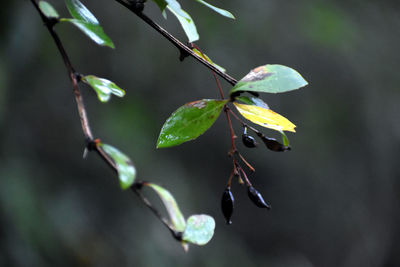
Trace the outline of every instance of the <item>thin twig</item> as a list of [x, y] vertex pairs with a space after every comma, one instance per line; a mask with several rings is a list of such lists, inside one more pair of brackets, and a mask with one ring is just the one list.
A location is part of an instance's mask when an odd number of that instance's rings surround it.
[[[232, 158], [233, 168], [232, 172], [229, 178], [227, 183], [227, 187], [231, 187], [231, 182], [234, 175], [234, 173], [238, 173], [239, 178], [241, 181], [240, 174], [237, 170], [238, 168], [243, 172], [244, 172], [236, 160], [234, 156], [234, 155], [238, 155], [239, 157], [252, 172], [255, 172], [255, 170], [245, 159], [239, 152], [236, 148], [235, 141], [235, 136], [229, 114], [229, 112], [232, 112], [228, 106], [224, 104], [224, 111], [226, 115], [230, 131], [232, 146], [230, 151], [229, 154]], [[214, 71], [211, 70], [212, 73], [218, 87], [221, 98], [224, 99], [224, 97], [221, 85]], [[202, 51], [197, 45], [193, 44], [192, 44], [201, 54], [204, 59], [206, 57], [205, 56]], [[247, 183], [249, 184], [250, 182], [247, 177], [245, 173], [244, 174]]]
[[236, 162], [235, 161], [236, 166], [243, 175], [243, 176], [245, 179], [246, 183], [248, 186], [252, 186], [252, 185], [245, 172], [240, 165]]
[[227, 186], [225, 187], [230, 188], [232, 180], [233, 177], [235, 173], [235, 169], [233, 168], [230, 176], [228, 180], [227, 185]]
[[[156, 23], [144, 14], [143, 15], [142, 11], [135, 8], [131, 5], [127, 3], [122, 0], [114, 0], [128, 9], [144, 21], [163, 36], [175, 46], [177, 47], [182, 54], [190, 55], [197, 60], [202, 64], [207, 67], [211, 70], [215, 79], [222, 99], [224, 99], [224, 97], [221, 86], [216, 76], [217, 73], [218, 75], [232, 85], [236, 85], [237, 80], [228, 75], [217, 68], [204, 59], [203, 60], [204, 54], [198, 49], [203, 56], [202, 58], [194, 52], [186, 45], [181, 42], [171, 34]], [[225, 104], [224, 111], [226, 115], [230, 132], [231, 138], [232, 147], [230, 153], [231, 155], [237, 151], [235, 143], [235, 139], [236, 137], [234, 133], [231, 121], [229, 114], [229, 110], [236, 118], [238, 118]], [[254, 171], [253, 167], [245, 161], [243, 157], [241, 157], [242, 159], [249, 168]], [[249, 184], [249, 182], [246, 175], [245, 177]], [[241, 169], [242, 173], [244, 171]]]
[[[78, 84], [79, 80], [79, 76], [76, 73], [58, 35], [53, 28], [58, 21], [57, 19], [50, 19], [46, 17], [40, 9], [37, 2], [35, 0], [31, 0], [32, 3], [37, 10], [55, 43], [67, 69], [72, 84], [74, 96], [76, 101], [82, 127], [82, 130], [85, 136], [87, 143], [87, 148], [96, 151], [99, 156], [118, 174], [118, 170], [116, 164], [101, 147], [97, 145], [95, 140], [93, 140], [93, 134], [92, 134], [83, 100]], [[169, 229], [175, 238], [179, 240], [180, 236], [168, 222], [149, 201], [148, 199], [143, 196], [136, 184], [133, 184], [130, 188], [165, 226]]]
[[57, 33], [54, 31], [53, 26], [59, 21], [56, 19], [50, 19], [45, 16], [40, 9], [36, 1], [32, 0], [31, 1], [39, 13], [43, 21], [54, 41], [57, 47], [66, 67], [68, 72], [68, 76], [70, 77], [72, 83], [74, 96], [76, 101], [81, 123], [84, 134], [86, 139], [94, 139], [90, 129], [89, 123], [84, 105], [83, 100], [81, 96], [78, 84], [77, 76], [75, 73], [74, 69], [68, 56]]
[[168, 222], [168, 220], [161, 215], [161, 214], [150, 202], [142, 193], [136, 186], [131, 186], [130, 188], [143, 202], [153, 213], [155, 216], [159, 218], [162, 223], [168, 228], [175, 239], [180, 240], [181, 240], [181, 233], [180, 233], [173, 229], [175, 228]]
[[[212, 69], [211, 71], [212, 73], [217, 85], [221, 98], [222, 99], [224, 99], [224, 95], [223, 92], [222, 87], [214, 71]], [[200, 52], [200, 53], [204, 59], [206, 58], [205, 54], [202, 51], [196, 44], [192, 43], [191, 45]]]
[[237, 82], [237, 80], [225, 73], [220, 70], [216, 67], [205, 60], [194, 52], [186, 45], [181, 42], [167, 31], [160, 26], [143, 13], [135, 8], [131, 5], [127, 3], [122, 0], [114, 0], [128, 9], [144, 21], [150, 26], [158, 32], [175, 46], [178, 48], [180, 52], [189, 55], [197, 60], [202, 64], [213, 71], [232, 85], [235, 85]]
[[244, 157], [237, 151], [236, 152], [239, 157], [243, 162], [250, 170], [250, 171], [255, 172], [255, 168], [249, 163], [248, 163]]
[[263, 134], [260, 131], [250, 125], [245, 122], [239, 117], [228, 107], [227, 108], [228, 110], [236, 120], [238, 120], [243, 126], [248, 128], [252, 130], [254, 132], [259, 135], [259, 134]]

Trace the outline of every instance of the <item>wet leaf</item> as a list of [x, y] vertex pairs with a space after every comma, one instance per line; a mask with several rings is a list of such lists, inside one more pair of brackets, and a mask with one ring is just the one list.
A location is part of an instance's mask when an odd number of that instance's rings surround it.
[[113, 94], [119, 97], [123, 97], [125, 95], [125, 91], [119, 87], [114, 83], [106, 79], [101, 78], [91, 75], [87, 75], [82, 78], [82, 81], [88, 84], [94, 89], [97, 94], [100, 101], [102, 102], [106, 102], [110, 99], [111, 95], [112, 94]]
[[105, 34], [97, 19], [80, 1], [76, 0], [65, 0], [68, 9], [71, 15], [75, 19], [62, 19], [59, 21], [66, 21], [71, 23], [77, 27], [90, 38], [95, 42], [102, 46], [108, 46], [114, 49], [114, 45], [110, 38]]
[[204, 5], [218, 13], [223, 16], [233, 19], [235, 19], [235, 18], [232, 13], [231, 13], [228, 11], [214, 6], [202, 0], [195, 0], [198, 2]]
[[[181, 9], [179, 13], [169, 5], [167, 7], [169, 11], [176, 16], [180, 23], [187, 37], [189, 42], [193, 42], [199, 40], [199, 37], [196, 26], [195, 26], [194, 22], [188, 13]], [[183, 17], [182, 14], [186, 14]]]
[[280, 93], [298, 89], [307, 85], [307, 81], [295, 70], [286, 66], [280, 65], [264, 65], [254, 69], [243, 78], [231, 89], [230, 94], [235, 92], [246, 91], [256, 92], [275, 93]]
[[58, 12], [54, 9], [52, 5], [45, 1], [39, 1], [39, 7], [40, 9], [47, 18], [58, 18], [59, 16]]
[[126, 189], [130, 187], [133, 183], [136, 177], [136, 170], [128, 156], [127, 156], [120, 151], [114, 147], [110, 145], [100, 143], [99, 145], [108, 156], [112, 158], [112, 159], [116, 165], [121, 188]]
[[192, 21], [192, 19], [189, 15], [188, 13], [183, 10], [182, 9], [178, 1], [174, 0], [165, 0], [165, 1], [168, 5], [169, 8], [172, 13], [176, 14], [185, 19], [189, 22], [190, 21]]
[[158, 6], [162, 12], [163, 12], [168, 4], [167, 3], [165, 0], [153, 0]]
[[167, 119], [162, 128], [157, 143], [157, 148], [169, 147], [178, 145], [185, 142], [195, 139], [209, 129], [218, 117], [227, 101], [228, 100], [220, 100], [204, 99], [185, 104], [179, 108]]
[[99, 25], [99, 23], [95, 16], [79, 1], [77, 0], [65, 0], [66, 5], [72, 17], [78, 20], [84, 21], [84, 22], [95, 25]]
[[290, 143], [288, 138], [284, 132], [282, 131], [280, 131], [282, 137], [283, 145], [287, 147], [290, 147]]
[[78, 28], [96, 43], [99, 45], [114, 48], [114, 45], [112, 41], [104, 32], [101, 26], [100, 25], [88, 23], [84, 21], [76, 19], [60, 19], [60, 21], [65, 22], [69, 22], [76, 26]]
[[276, 113], [269, 109], [264, 108], [253, 105], [240, 104], [236, 102], [233, 103], [242, 116], [256, 124], [278, 131], [288, 131], [295, 132], [294, 128], [297, 127], [284, 117]]
[[235, 99], [249, 105], [253, 105], [264, 108], [269, 109], [269, 106], [261, 99], [256, 97], [250, 96], [239, 96], [235, 98]]
[[203, 215], [193, 215], [188, 218], [186, 227], [183, 233], [183, 240], [197, 245], [205, 245], [210, 241], [213, 236], [215, 227], [215, 223], [214, 219], [210, 216], [202, 214]]
[[192, 51], [199, 56], [205, 60], [209, 63], [216, 67], [218, 69], [223, 72], [226, 72], [226, 70], [222, 67], [216, 64], [205, 54], [200, 52], [198, 49], [194, 48], [193, 47]]
[[169, 191], [158, 185], [150, 183], [148, 183], [144, 184], [150, 187], [158, 194], [167, 210], [168, 213], [172, 224], [174, 227], [176, 231], [182, 232], [185, 230], [186, 224], [184, 217], [181, 212], [174, 198]]

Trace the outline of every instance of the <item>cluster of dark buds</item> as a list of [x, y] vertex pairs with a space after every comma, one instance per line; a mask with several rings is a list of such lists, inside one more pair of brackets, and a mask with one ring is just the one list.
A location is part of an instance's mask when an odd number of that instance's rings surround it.
[[[233, 213], [234, 207], [234, 197], [232, 193], [230, 184], [233, 176], [238, 176], [240, 184], [244, 184], [243, 180], [239, 174], [239, 172], [235, 172], [230, 178], [228, 182], [229, 183], [226, 187], [223, 193], [221, 201], [221, 208], [227, 224], [229, 225], [232, 224], [231, 218]], [[241, 168], [240, 170], [244, 175], [247, 186], [247, 191], [249, 199], [259, 208], [264, 208], [271, 209], [270, 205], [266, 203], [263, 197], [252, 185], [245, 174]]]
[[[231, 183], [233, 177], [237, 177], [240, 185], [246, 184], [248, 197], [257, 207], [262, 208], [271, 209], [271, 207], [264, 199], [260, 192], [256, 189], [253, 186], [239, 162], [243, 162], [251, 172], [256, 171], [244, 158], [234, 145], [229, 154], [233, 160], [233, 170], [222, 196], [221, 203], [221, 208], [227, 224], [233, 224], [231, 219], [234, 208], [234, 197], [231, 191]], [[288, 143], [282, 144], [275, 139], [266, 136], [261, 132], [244, 122], [233, 112], [228, 108], [228, 112], [243, 125], [242, 143], [246, 148], [254, 148], [258, 146], [255, 138], [249, 133], [249, 129], [255, 133], [260, 138], [267, 148], [275, 152], [283, 152], [291, 149]]]

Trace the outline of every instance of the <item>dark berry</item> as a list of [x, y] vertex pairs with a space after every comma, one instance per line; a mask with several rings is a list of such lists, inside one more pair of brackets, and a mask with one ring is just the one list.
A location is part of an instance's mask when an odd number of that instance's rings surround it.
[[249, 186], [248, 189], [248, 195], [250, 199], [257, 207], [271, 209], [271, 206], [267, 204], [264, 200], [262, 196], [253, 186]]
[[267, 147], [269, 149], [276, 152], [282, 152], [288, 150], [290, 150], [290, 147], [285, 146], [277, 141], [277, 140], [273, 138], [269, 138], [265, 136], [261, 136], [261, 138]]
[[230, 221], [233, 212], [234, 198], [231, 192], [229, 187], [227, 187], [223, 193], [221, 201], [221, 205], [222, 211], [228, 225], [233, 223], [232, 222], [231, 219]]
[[243, 134], [242, 137], [242, 141], [245, 146], [249, 148], [253, 148], [257, 146], [257, 144], [254, 138], [255, 137], [250, 136], [246, 134]]

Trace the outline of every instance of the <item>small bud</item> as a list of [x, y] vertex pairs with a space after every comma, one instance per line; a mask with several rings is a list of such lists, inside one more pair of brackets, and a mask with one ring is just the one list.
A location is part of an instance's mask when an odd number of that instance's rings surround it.
[[253, 148], [257, 146], [257, 144], [254, 138], [255, 137], [250, 136], [246, 134], [243, 134], [242, 137], [242, 141], [245, 146], [249, 148]]
[[143, 11], [144, 7], [144, 4], [139, 2], [137, 2], [135, 6], [135, 10], [136, 9], [139, 11]]
[[264, 200], [262, 196], [253, 186], [249, 186], [248, 189], [248, 195], [250, 199], [256, 206], [260, 208], [264, 208], [271, 209], [271, 206], [267, 204]]
[[231, 224], [232, 224], [232, 221], [230, 219], [232, 215], [233, 211], [234, 198], [230, 190], [230, 187], [227, 187], [223, 193], [221, 201], [221, 205], [222, 211], [228, 225]]
[[147, 1], [143, 0], [128, 0], [129, 3], [132, 7], [141, 12], [142, 10], [143, 12], [144, 7], [144, 3]]
[[289, 146], [285, 146], [280, 143], [275, 139], [273, 138], [269, 138], [265, 136], [261, 136], [261, 138], [267, 147], [269, 149], [276, 152], [282, 152], [288, 150], [290, 150], [290, 148]]

